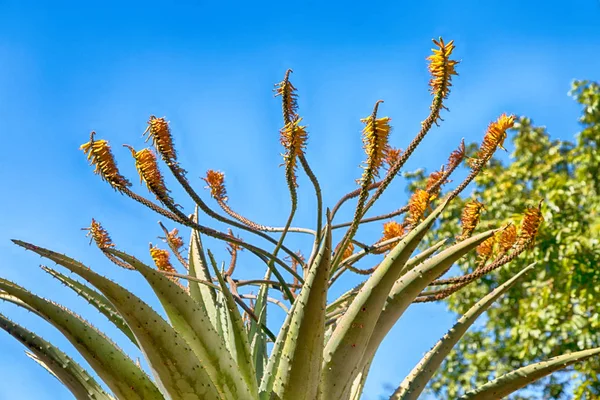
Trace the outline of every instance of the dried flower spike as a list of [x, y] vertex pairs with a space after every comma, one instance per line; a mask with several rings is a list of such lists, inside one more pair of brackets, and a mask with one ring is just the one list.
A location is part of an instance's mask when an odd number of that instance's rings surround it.
[[95, 132], [91, 132], [90, 137], [90, 141], [80, 146], [80, 148], [87, 156], [87, 158], [91, 165], [95, 166], [94, 173], [100, 175], [102, 179], [109, 183], [113, 188], [121, 192], [132, 184], [124, 177], [120, 174], [109, 144], [106, 140], [94, 140]]
[[95, 242], [98, 248], [102, 250], [115, 247], [108, 233], [101, 225], [101, 224], [94, 219], [92, 219], [91, 224], [89, 228], [82, 228], [88, 231], [87, 236], [91, 236], [91, 240]]
[[372, 114], [368, 117], [360, 120], [366, 125], [363, 131], [363, 147], [367, 156], [366, 164], [364, 168], [365, 170], [361, 179], [364, 186], [372, 183], [375, 177], [379, 175], [380, 168], [387, 159], [387, 155], [390, 148], [388, 144], [388, 138], [391, 131], [391, 127], [389, 123], [391, 119], [389, 117], [377, 118], [378, 105], [384, 101], [379, 100], [375, 106]]
[[158, 200], [164, 203], [173, 201], [168, 194], [169, 190], [166, 188], [163, 177], [158, 167], [156, 156], [152, 150], [147, 148], [136, 152], [131, 146], [126, 145], [124, 146], [129, 148], [135, 160], [136, 168], [140, 176], [140, 181], [145, 182], [149, 190], [154, 193]]
[[175, 164], [177, 160], [177, 155], [173, 144], [173, 140], [168, 121], [166, 121], [164, 117], [160, 118], [156, 118], [155, 116], [150, 116], [148, 123], [148, 127], [144, 133], [144, 135], [148, 134], [146, 141], [151, 139], [157, 151], [162, 157], [165, 162]]
[[417, 189], [411, 197], [409, 201], [409, 207], [408, 216], [406, 222], [411, 225], [414, 225], [421, 221], [428, 206], [430, 201], [430, 194], [426, 191], [421, 189]]
[[293, 85], [289, 80], [289, 76], [292, 71], [291, 69], [287, 69], [286, 73], [283, 81], [275, 85], [275, 96], [282, 96], [282, 108], [284, 120], [286, 124], [290, 123], [297, 118], [297, 98], [296, 89]]
[[470, 237], [476, 228], [479, 222], [482, 210], [484, 209], [484, 205], [480, 202], [476, 200], [473, 200], [466, 203], [463, 209], [461, 217], [462, 232], [458, 239], [460, 240], [464, 240]]
[[208, 184], [207, 188], [210, 189], [212, 197], [217, 200], [227, 202], [227, 194], [224, 182], [224, 173], [219, 171], [212, 170], [208, 170], [205, 178], [201, 178]]

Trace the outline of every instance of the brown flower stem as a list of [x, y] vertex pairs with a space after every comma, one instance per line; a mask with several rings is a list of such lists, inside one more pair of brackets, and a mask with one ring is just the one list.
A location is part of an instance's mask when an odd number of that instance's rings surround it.
[[[263, 232], [261, 232], [251, 227], [222, 216], [215, 212], [209, 207], [204, 202], [191, 186], [183, 174], [181, 168], [180, 168], [172, 163], [166, 163], [174, 176], [187, 193], [200, 208], [204, 212], [211, 217], [219, 221], [240, 229], [251, 232], [268, 241], [274, 244], [278, 244], [276, 240]], [[286, 247], [281, 245], [281, 249], [291, 257], [297, 258], [297, 255]], [[297, 259], [297, 261], [301, 263], [301, 260]]]
[[205, 226], [200, 225], [191, 220], [171, 203], [164, 204], [169, 207], [170, 211], [163, 209], [150, 201], [138, 195], [127, 188], [122, 191], [130, 197], [135, 200], [156, 212], [174, 221], [198, 231], [204, 234], [227, 242], [231, 242], [239, 245], [260, 256], [265, 257], [273, 263], [276, 263], [297, 278], [303, 283], [303, 279], [296, 274], [286, 263], [262, 249], [247, 243], [239, 239], [230, 236], [226, 234]]

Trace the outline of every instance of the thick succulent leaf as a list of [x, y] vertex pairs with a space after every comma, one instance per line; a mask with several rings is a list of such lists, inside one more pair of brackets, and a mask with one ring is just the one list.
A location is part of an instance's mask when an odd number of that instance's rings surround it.
[[350, 395], [349, 400], [360, 400], [362, 395], [369, 371], [370, 370], [371, 362], [370, 362], [365, 365], [360, 373], [356, 377], [354, 381], [352, 386]]
[[94, 272], [82, 264], [64, 255], [20, 241], [14, 242], [41, 255], [61, 265], [80, 276], [98, 289], [114, 306], [125, 320], [134, 334], [157, 380], [161, 385], [161, 390], [173, 400], [210, 399], [220, 400], [222, 397], [199, 360], [185, 339], [169, 324], [147, 304], [132, 293], [108, 279]]
[[198, 304], [183, 288], [155, 269], [148, 266], [133, 257], [122, 252], [111, 249], [106, 251], [128, 263], [141, 273], [152, 288], [163, 306], [173, 326], [181, 336], [187, 342], [202, 364], [203, 368], [225, 398], [230, 399], [254, 399], [258, 397], [257, 385], [249, 386], [239, 367], [226, 347], [224, 340], [213, 328], [205, 309]]
[[139, 346], [133, 333], [122, 317], [110, 302], [103, 295], [83, 284], [51, 268], [42, 265], [42, 269], [71, 289], [93, 306], [106, 317], [120, 330], [137, 346]]
[[370, 338], [361, 362], [361, 366], [372, 360], [379, 346], [385, 337], [417, 296], [425, 288], [442, 273], [452, 266], [452, 264], [474, 249], [482, 242], [494, 234], [495, 230], [490, 230], [460, 242], [448, 248], [409, 271], [396, 281], [391, 291], [388, 299]]
[[532, 264], [498, 287], [483, 298], [467, 311], [455, 324], [444, 337], [437, 342], [434, 346], [421, 360], [418, 364], [404, 380], [392, 396], [391, 399], [398, 400], [418, 399], [425, 387], [449, 353], [460, 339], [481, 314], [487, 310], [496, 300], [516, 283], [518, 279], [528, 272], [532, 270], [534, 264]]
[[249, 335], [248, 333], [254, 366], [256, 373], [257, 381], [261, 381], [263, 378], [265, 369], [267, 368], [267, 339], [265, 334], [261, 328], [261, 324], [265, 324], [266, 318], [267, 306], [266, 301], [263, 301], [263, 297], [259, 293], [254, 309], [255, 314], [257, 317], [258, 321], [251, 320], [250, 322]]
[[554, 372], [565, 368], [575, 363], [583, 361], [592, 357], [600, 355], [600, 347], [576, 352], [555, 357], [545, 361], [529, 365], [503, 375], [464, 395], [459, 399], [468, 400], [480, 400], [499, 399], [504, 398], [510, 394]]
[[[428, 258], [437, 251], [448, 241], [445, 239], [422, 251], [418, 254], [409, 259], [399, 275], [401, 276], [415, 266]], [[343, 308], [347, 308], [347, 304], [354, 298], [364, 283], [359, 284], [359, 285], [343, 294], [327, 306], [327, 312], [330, 313]]]
[[[190, 240], [188, 255], [189, 274], [201, 280], [212, 282], [212, 278], [210, 274], [201, 239], [200, 233], [196, 230], [192, 230]], [[218, 314], [215, 289], [195, 281], [188, 281], [190, 296], [205, 308], [212, 324], [217, 330], [220, 325], [218, 321]], [[198, 213], [196, 209], [196, 222], [198, 219]]]
[[447, 205], [446, 200], [418, 225], [403, 239], [396, 246], [385, 258], [359, 291], [333, 333], [326, 346], [322, 378], [321, 392], [324, 399], [338, 400], [348, 397], [355, 377], [362, 369], [360, 362], [363, 356], [365, 349], [392, 287], [402, 271], [406, 263], [421, 240]]
[[70, 357], [50, 343], [0, 314], [0, 328], [3, 329], [28, 348], [33, 353], [31, 357], [50, 372], [68, 389], [69, 389], [76, 399], [81, 400], [95, 399], [98, 400], [108, 400], [111, 398], [101, 387], [92, 376]]
[[330, 225], [326, 226], [325, 239], [309, 270], [299, 295], [295, 300], [294, 304], [298, 303], [292, 314], [290, 327], [283, 346], [283, 354], [278, 366], [273, 389], [275, 395], [282, 399], [314, 400], [318, 393], [323, 356], [325, 325], [325, 315], [329, 275], [331, 264], [331, 232]]
[[261, 400], [269, 400], [273, 391], [273, 387], [276, 375], [277, 369], [283, 353], [283, 347], [290, 328], [293, 313], [299, 302], [294, 302], [281, 327], [266, 365], [259, 389], [260, 397]]
[[215, 275], [218, 279], [224, 301], [223, 314], [228, 318], [228, 330], [229, 334], [227, 338], [229, 342], [229, 347], [240, 371], [248, 387], [251, 388], [252, 393], [258, 394], [258, 383], [247, 333], [244, 327], [243, 320], [234, 298], [217, 266], [209, 252]]
[[43, 318], [45, 317], [37, 311], [37, 310], [21, 300], [17, 297], [11, 295], [3, 291], [0, 291], [0, 298], [1, 300], [9, 302], [19, 306]]
[[127, 400], [132, 399], [140, 400], [149, 399], [163, 399], [163, 397], [151, 380], [126, 354], [107, 338], [88, 323], [68, 310], [60, 306], [33, 294], [21, 287], [0, 277], [0, 289], [18, 298], [36, 310], [36, 313], [60, 330], [82, 355], [90, 365], [118, 398]]

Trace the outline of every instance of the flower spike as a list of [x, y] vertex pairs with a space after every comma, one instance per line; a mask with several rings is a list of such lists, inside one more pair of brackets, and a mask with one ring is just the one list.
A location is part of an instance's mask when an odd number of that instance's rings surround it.
[[131, 183], [124, 177], [120, 174], [109, 144], [106, 140], [95, 140], [95, 133], [93, 130], [90, 135], [90, 141], [80, 146], [80, 148], [87, 156], [88, 161], [90, 161], [90, 165], [95, 166], [94, 173], [100, 175], [100, 177], [111, 185], [115, 190], [122, 191], [131, 186]]

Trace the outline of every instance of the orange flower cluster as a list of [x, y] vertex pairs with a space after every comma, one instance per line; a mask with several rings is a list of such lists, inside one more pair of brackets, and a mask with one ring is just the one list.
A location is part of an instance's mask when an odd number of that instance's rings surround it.
[[[302, 156], [306, 147], [307, 137], [306, 126], [299, 125], [303, 118], [297, 118], [286, 124], [284, 128], [280, 131], [280, 141], [286, 151], [283, 155], [285, 162], [287, 168], [292, 171], [295, 171], [297, 167], [297, 157]], [[296, 177], [294, 173], [292, 179], [295, 186], [296, 184]]]
[[91, 224], [89, 228], [83, 228], [89, 232], [85, 236], [91, 236], [91, 238], [96, 244], [99, 249], [105, 249], [115, 247], [108, 233], [101, 225], [101, 224], [94, 219], [92, 219]]
[[425, 211], [429, 205], [430, 199], [430, 194], [426, 191], [421, 189], [417, 189], [411, 197], [409, 201], [409, 208], [407, 220], [407, 223], [411, 225], [415, 225], [423, 219]]
[[168, 123], [164, 117], [160, 118], [156, 118], [155, 116], [151, 116], [148, 122], [149, 125], [144, 134], [148, 133], [148, 137], [147, 140], [151, 139], [157, 151], [167, 163], [175, 163], [177, 159], [176, 149], [174, 148], [172, 135]]
[[439, 95], [444, 99], [448, 97], [450, 91], [452, 75], [459, 75], [456, 73], [455, 66], [460, 62], [449, 59], [455, 47], [453, 40], [445, 44], [441, 37], [439, 40], [433, 40], [433, 43], [438, 47], [433, 49], [432, 48], [433, 54], [426, 58], [429, 62], [429, 70], [432, 76], [432, 77], [429, 83], [431, 92], [435, 95]]
[[500, 233], [498, 242], [499, 244], [499, 249], [502, 254], [504, 254], [510, 250], [516, 242], [517, 238], [517, 230], [515, 225], [512, 224], [507, 227]]
[[526, 209], [523, 219], [521, 227], [521, 231], [518, 240], [518, 245], [523, 246], [528, 246], [533, 245], [538, 232], [540, 226], [543, 221], [543, 217], [541, 211], [541, 204], [537, 207], [530, 207]]
[[388, 152], [390, 148], [388, 144], [388, 138], [391, 131], [391, 127], [389, 123], [391, 119], [389, 117], [377, 118], [376, 116], [379, 104], [383, 101], [379, 100], [376, 104], [373, 113], [368, 117], [360, 120], [366, 125], [363, 131], [363, 147], [367, 155], [366, 167], [362, 178], [362, 182], [368, 184], [372, 183], [373, 179], [378, 176], [379, 170], [385, 161], [388, 160]]
[[400, 158], [403, 152], [403, 150], [399, 148], [396, 148], [389, 146], [385, 152], [385, 156], [384, 163], [386, 164], [386, 168], [389, 170]]
[[157, 268], [162, 271], [169, 272], [177, 272], [172, 265], [170, 259], [170, 254], [168, 250], [161, 249], [155, 246], [150, 245], [150, 254]]
[[491, 159], [491, 158], [498, 147], [504, 149], [503, 144], [507, 136], [506, 131], [514, 126], [514, 116], [510, 115], [502, 114], [498, 119], [489, 125], [481, 145], [474, 159], [470, 160], [471, 167], [481, 166]]
[[158, 167], [156, 156], [152, 150], [147, 148], [136, 152], [131, 146], [127, 146], [135, 159], [136, 164], [136, 168], [140, 176], [140, 180], [146, 183], [149, 190], [154, 193], [158, 200], [163, 201], [165, 200], [171, 202], [172, 200], [168, 194], [169, 190], [166, 188], [163, 177]]
[[106, 140], [94, 140], [95, 132], [91, 132], [90, 141], [80, 146], [80, 148], [87, 156], [88, 161], [90, 161], [90, 165], [95, 166], [94, 173], [100, 175], [102, 179], [106, 181], [115, 189], [121, 191], [132, 185], [127, 179], [120, 174], [109, 144]]
[[173, 230], [167, 233], [167, 237], [166, 239], [174, 248], [179, 249], [184, 245], [183, 239], [179, 236], [179, 232], [177, 228], [174, 228]]
[[473, 200], [466, 203], [463, 209], [461, 217], [462, 232], [458, 239], [463, 240], [469, 238], [472, 234], [476, 228], [479, 222], [481, 213], [485, 206], [480, 202], [476, 200]]
[[496, 243], [496, 236], [494, 235], [482, 242], [476, 249], [477, 254], [479, 255], [481, 259], [486, 259], [490, 257], [493, 253], [494, 247]]
[[211, 194], [214, 199], [221, 201], [227, 201], [227, 194], [224, 182], [224, 173], [219, 171], [212, 170], [208, 170], [205, 178], [201, 178], [208, 184], [207, 188], [211, 189]]

